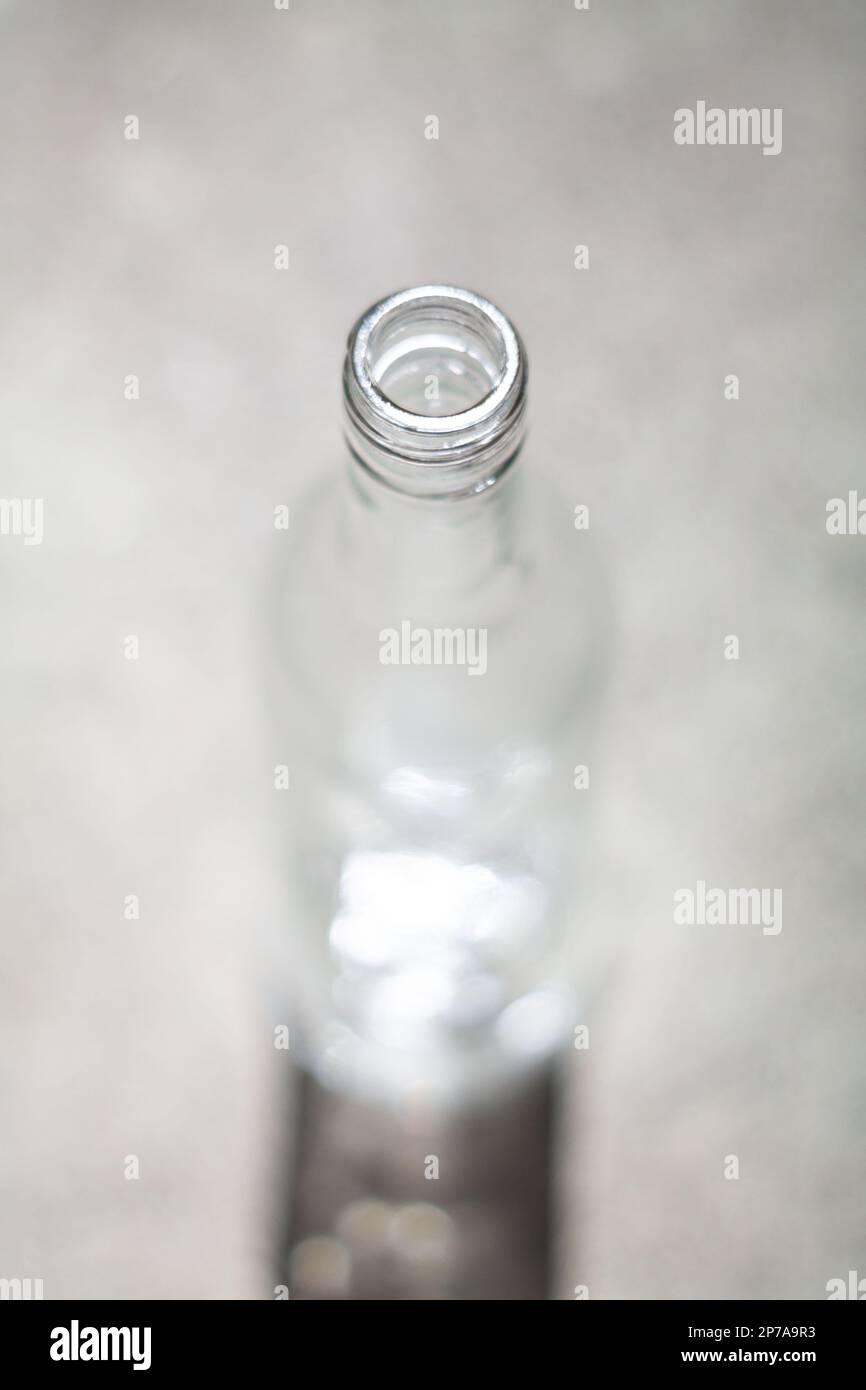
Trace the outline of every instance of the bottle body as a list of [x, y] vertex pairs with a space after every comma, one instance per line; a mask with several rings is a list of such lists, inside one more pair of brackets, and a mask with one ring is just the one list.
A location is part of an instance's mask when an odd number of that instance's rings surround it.
[[588, 796], [576, 786], [575, 767], [588, 761], [598, 709], [604, 632], [603, 586], [585, 533], [575, 533], [570, 505], [545, 483], [542, 468], [521, 457], [487, 485], [456, 496], [406, 494], [352, 460], [294, 507], [290, 556], [278, 584], [279, 719], [291, 770], [291, 832], [285, 841], [291, 897], [295, 1010], [305, 1062], [327, 1083], [374, 1095], [403, 1095], [419, 1087], [459, 1100], [500, 1085], [548, 1057], [578, 1022], [568, 956], [580, 924], [581, 886], [589, 852]]

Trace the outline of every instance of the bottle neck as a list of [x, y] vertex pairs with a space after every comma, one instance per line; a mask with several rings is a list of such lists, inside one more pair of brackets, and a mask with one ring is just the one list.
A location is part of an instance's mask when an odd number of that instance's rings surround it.
[[430, 597], [475, 600], [517, 555], [519, 468], [515, 467], [524, 434], [527, 372], [524, 349], [518, 334], [499, 309], [472, 291], [442, 285], [403, 290], [372, 306], [355, 325], [349, 337], [344, 368], [344, 425], [351, 461], [340, 539], [352, 583], [365, 593], [376, 592], [392, 604], [406, 604]]
[[524, 490], [522, 472], [518, 462], [503, 472], [492, 486], [474, 494], [449, 499], [408, 496], [388, 486], [350, 455], [339, 520], [339, 543], [350, 582], [360, 590], [386, 595], [405, 604], [423, 601], [471, 599], [483, 595], [505, 571], [513, 570], [520, 556]]

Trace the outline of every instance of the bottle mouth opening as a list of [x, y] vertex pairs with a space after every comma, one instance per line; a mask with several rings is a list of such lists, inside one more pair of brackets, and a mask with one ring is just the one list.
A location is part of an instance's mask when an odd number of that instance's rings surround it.
[[522, 440], [525, 405], [526, 364], [522, 343], [510, 322], [494, 305], [473, 292], [448, 286], [425, 286], [399, 292], [375, 304], [358, 320], [349, 337], [344, 375], [347, 436], [356, 459], [400, 490], [437, 495], [451, 495], [491, 485], [515, 456]]
[[475, 305], [454, 299], [428, 297], [397, 304], [373, 324], [366, 338], [364, 366], [373, 384], [396, 408], [425, 417], [453, 416], [478, 406], [498, 388], [505, 374], [508, 360], [508, 346], [498, 325]]

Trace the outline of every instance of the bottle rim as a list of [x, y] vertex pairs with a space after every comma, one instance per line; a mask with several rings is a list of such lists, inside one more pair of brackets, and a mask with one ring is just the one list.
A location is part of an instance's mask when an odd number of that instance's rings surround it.
[[[373, 304], [358, 320], [349, 335], [344, 368], [344, 396], [346, 432], [352, 452], [361, 464], [395, 488], [418, 495], [452, 496], [481, 491], [493, 485], [517, 455], [524, 436], [527, 370], [525, 350], [519, 335], [507, 317], [487, 299], [472, 291], [448, 285], [425, 285], [399, 291]], [[427, 414], [407, 409], [388, 395], [382, 380], [387, 368], [400, 359], [401, 345], [411, 349], [413, 327], [420, 334], [434, 330], [437, 344], [450, 343], [486, 382], [487, 389], [466, 408], [452, 414]]]

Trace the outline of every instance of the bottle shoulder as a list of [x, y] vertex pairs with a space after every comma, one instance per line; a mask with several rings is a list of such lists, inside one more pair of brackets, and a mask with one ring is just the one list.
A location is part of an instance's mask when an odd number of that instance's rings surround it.
[[[557, 483], [543, 477], [523, 490], [512, 537], [503, 547], [501, 559], [483, 574], [469, 576], [474, 599], [479, 606], [496, 590], [512, 587], [511, 601], [515, 610], [524, 609], [539, 601], [542, 589], [548, 605], [571, 604], [576, 594], [591, 593], [601, 598], [607, 583], [602, 556], [593, 532]], [[427, 587], [435, 600], [446, 605], [454, 599], [447, 582], [426, 582], [417, 551], [410, 551], [407, 564], [392, 543], [400, 522], [394, 517], [382, 531], [389, 544], [379, 547], [379, 569], [370, 574], [371, 566], [352, 572], [342, 511], [346, 481], [336, 472], [304, 491], [292, 508], [291, 541], [283, 561], [284, 574], [292, 579], [292, 592], [316, 588], [323, 602], [334, 601], [344, 605], [349, 597], [375, 599], [376, 593], [388, 592], [397, 597], [419, 597]], [[440, 520], [432, 515], [431, 528], [434, 539], [427, 560], [441, 555], [449, 557], [453, 577], [453, 554], [439, 544]], [[464, 547], [471, 554], [477, 540], [469, 534]]]
[[[423, 582], [402, 567], [393, 577], [385, 564], [374, 576], [352, 572], [339, 522], [340, 478], [316, 485], [293, 509], [291, 546], [277, 577], [277, 648], [294, 697], [333, 709], [335, 719], [348, 701], [400, 724], [410, 707], [413, 718], [425, 715], [434, 724], [442, 711], [459, 708], [469, 725], [507, 734], [508, 726], [541, 717], [558, 723], [575, 703], [575, 690], [587, 688], [606, 661], [610, 627], [606, 577], [590, 530], [575, 528], [573, 507], [556, 487], [542, 484], [527, 497], [526, 510], [502, 559], [479, 583], [457, 588]], [[464, 673], [449, 664], [455, 653], [467, 663]], [[466, 678], [473, 664], [484, 680]], [[444, 654], [444, 668], [436, 670], [437, 651]], [[393, 664], [414, 667], [394, 675]]]

